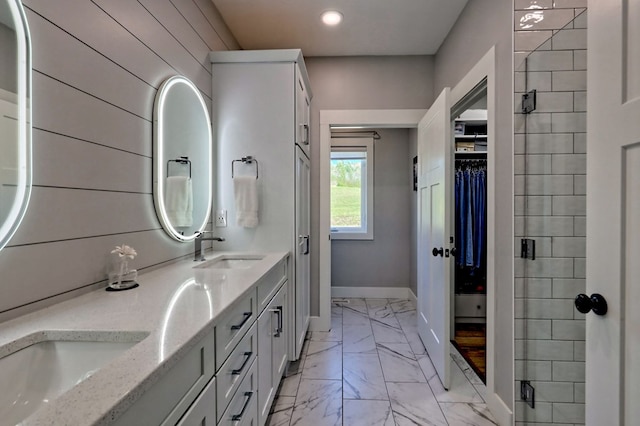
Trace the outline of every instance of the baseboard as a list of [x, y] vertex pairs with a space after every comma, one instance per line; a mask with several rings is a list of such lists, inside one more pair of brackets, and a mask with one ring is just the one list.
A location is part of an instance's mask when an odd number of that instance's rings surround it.
[[414, 293], [413, 292], [411, 288], [408, 289], [409, 296], [409, 300], [410, 300], [415, 304], [413, 305], [417, 306], [417, 295]]
[[312, 316], [311, 315], [309, 324], [308, 331], [328, 331], [330, 327], [322, 321], [322, 317], [318, 316]]
[[487, 393], [486, 399], [487, 405], [491, 413], [496, 420], [499, 426], [512, 426], [514, 423], [513, 412], [496, 393]]
[[339, 287], [331, 286], [331, 298], [385, 298], [408, 299], [410, 290], [408, 287]]

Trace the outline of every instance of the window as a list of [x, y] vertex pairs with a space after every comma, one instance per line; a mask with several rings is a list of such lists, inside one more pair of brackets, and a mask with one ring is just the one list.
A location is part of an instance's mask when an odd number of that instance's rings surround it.
[[331, 159], [331, 225], [332, 239], [373, 239], [373, 138], [332, 138]]

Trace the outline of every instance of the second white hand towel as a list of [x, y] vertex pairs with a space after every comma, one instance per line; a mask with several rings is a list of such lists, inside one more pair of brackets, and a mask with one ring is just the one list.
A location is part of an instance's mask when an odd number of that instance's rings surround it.
[[249, 228], [257, 227], [258, 223], [258, 206], [257, 179], [253, 176], [236, 176], [233, 178], [236, 215], [236, 222], [238, 226]]
[[188, 227], [192, 226], [193, 218], [193, 206], [192, 181], [190, 177], [186, 176], [169, 176], [166, 180], [165, 203], [168, 217], [174, 227]]

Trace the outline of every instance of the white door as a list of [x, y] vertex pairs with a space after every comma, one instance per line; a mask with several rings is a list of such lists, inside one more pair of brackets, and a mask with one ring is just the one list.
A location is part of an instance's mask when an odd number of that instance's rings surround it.
[[588, 34], [587, 193], [587, 294], [600, 293], [608, 303], [608, 313], [603, 316], [587, 313], [586, 356], [586, 425], [637, 425], [640, 418], [640, 363], [637, 358], [640, 351], [640, 312], [635, 304], [640, 298], [640, 30], [636, 20], [640, 13], [640, 0], [589, 0]]
[[418, 259], [418, 331], [445, 389], [449, 389], [450, 347], [450, 334], [451, 266], [449, 252], [451, 231], [450, 227], [452, 186], [451, 185], [451, 154], [450, 89], [446, 87], [420, 122], [418, 128], [419, 200]]
[[295, 304], [291, 304], [295, 309], [294, 334], [294, 354], [290, 354], [291, 359], [296, 359], [301, 350], [310, 321], [310, 161], [298, 146], [296, 149], [296, 190], [296, 253], [294, 254], [295, 262]]

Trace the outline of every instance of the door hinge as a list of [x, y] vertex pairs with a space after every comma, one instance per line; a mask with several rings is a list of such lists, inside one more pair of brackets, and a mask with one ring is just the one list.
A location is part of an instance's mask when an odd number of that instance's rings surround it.
[[521, 106], [523, 114], [528, 114], [532, 112], [536, 109], [536, 105], [537, 91], [534, 89], [522, 95], [522, 101]]
[[521, 250], [520, 257], [524, 259], [536, 260], [535, 259], [535, 240], [533, 239], [521, 239]]
[[535, 408], [535, 388], [531, 385], [530, 381], [521, 381], [521, 386], [520, 390], [521, 392], [520, 396], [522, 401], [526, 402], [531, 408]]

